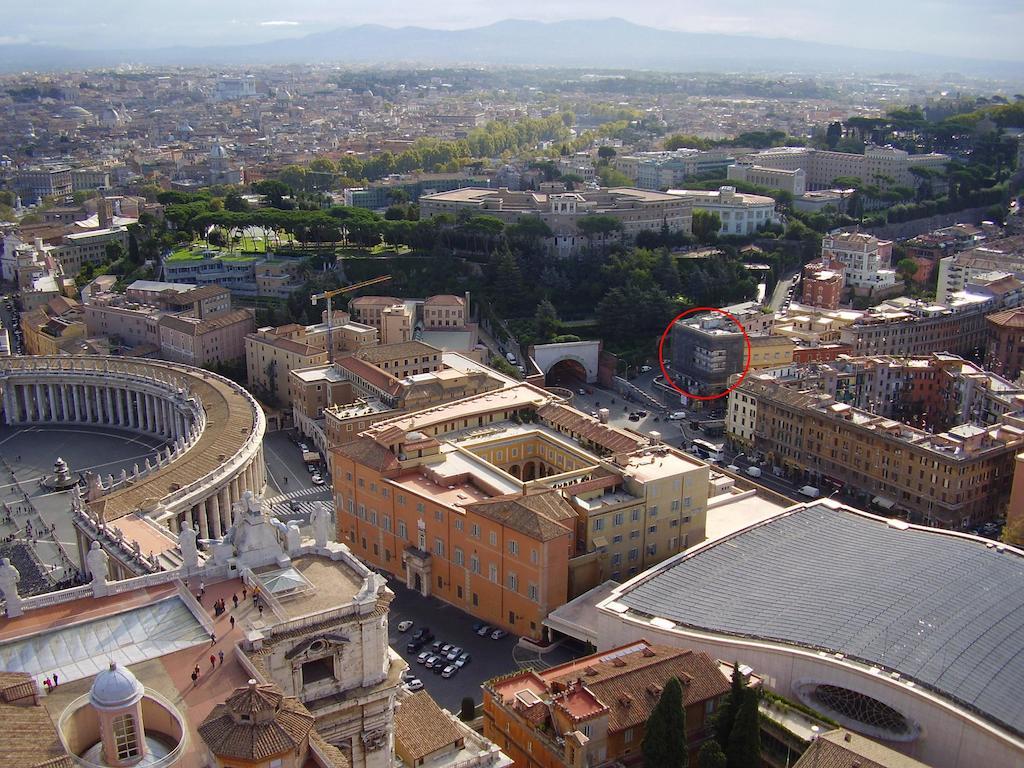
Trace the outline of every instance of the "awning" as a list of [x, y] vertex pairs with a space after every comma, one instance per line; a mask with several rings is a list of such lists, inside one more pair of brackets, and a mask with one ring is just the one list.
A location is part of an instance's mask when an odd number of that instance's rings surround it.
[[872, 504], [886, 510], [891, 510], [895, 506], [896, 502], [885, 497], [877, 496], [872, 499]]

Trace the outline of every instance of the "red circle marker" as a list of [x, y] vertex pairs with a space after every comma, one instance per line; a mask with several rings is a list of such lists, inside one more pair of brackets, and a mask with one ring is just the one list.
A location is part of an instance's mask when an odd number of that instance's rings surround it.
[[[671, 320], [659, 340], [658, 351], [659, 365], [666, 383], [683, 396], [697, 400], [706, 401], [718, 399], [727, 395], [738, 387], [746, 377], [750, 370], [752, 354], [751, 342], [748, 333], [740, 321], [730, 313], [722, 309], [710, 307], [695, 307], [681, 313]], [[746, 347], [746, 364], [739, 378], [735, 383], [719, 394], [705, 396], [693, 394], [679, 387], [671, 378], [666, 368], [663, 353], [664, 342], [676, 322], [685, 317], [698, 312], [716, 312], [731, 320], [739, 329], [742, 334]]]

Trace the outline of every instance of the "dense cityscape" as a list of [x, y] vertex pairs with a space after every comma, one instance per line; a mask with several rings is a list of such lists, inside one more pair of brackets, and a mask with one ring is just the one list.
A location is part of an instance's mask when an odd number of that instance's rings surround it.
[[[239, 24], [233, 45], [214, 47], [165, 14], [167, 47], [110, 45], [103, 2], [79, 48], [20, 8], [0, 48], [0, 703], [2, 768], [964, 768], [1024, 765], [1024, 130], [1024, 61], [1007, 59], [1004, 31], [972, 32], [957, 53], [939, 44], [956, 15], [936, 15], [898, 45], [880, 36], [878, 51], [783, 35], [658, 22], [654, 4], [631, 20], [567, 20], [523, 9], [538, 20], [415, 27], [285, 19]], [[123, 23], [141, 41], [151, 39], [157, 17], [136, 8]]]

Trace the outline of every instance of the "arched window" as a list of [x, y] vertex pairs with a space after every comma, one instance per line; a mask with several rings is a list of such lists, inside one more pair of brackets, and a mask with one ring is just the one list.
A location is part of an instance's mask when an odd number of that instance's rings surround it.
[[140, 752], [135, 720], [133, 714], [125, 714], [117, 717], [113, 720], [112, 727], [118, 761], [139, 756]]

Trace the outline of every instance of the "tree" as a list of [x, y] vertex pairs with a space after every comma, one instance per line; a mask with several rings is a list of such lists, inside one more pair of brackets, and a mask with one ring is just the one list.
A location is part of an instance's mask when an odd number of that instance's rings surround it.
[[826, 144], [829, 150], [834, 150], [842, 137], [842, 122], [836, 121], [829, 124], [826, 133]]
[[662, 248], [659, 254], [658, 261], [652, 269], [652, 275], [660, 287], [671, 297], [677, 297], [682, 291], [682, 283], [674, 260], [667, 248]]
[[607, 162], [617, 154], [615, 149], [610, 146], [600, 146], [597, 152], [599, 159]]
[[729, 738], [729, 744], [726, 750], [728, 768], [758, 768], [761, 764], [761, 753], [759, 711], [759, 691], [748, 687], [743, 691], [742, 698]]
[[713, 724], [714, 738], [721, 748], [725, 749], [729, 743], [729, 738], [736, 718], [738, 707], [746, 687], [743, 676], [739, 669], [739, 662], [735, 661], [733, 665], [731, 680], [730, 691], [724, 699], [715, 716]]
[[707, 741], [701, 748], [698, 755], [698, 762], [699, 768], [727, 768], [727, 758], [718, 742], [712, 739]]
[[904, 281], [908, 291], [911, 283], [919, 267], [918, 263], [912, 258], [906, 257], [899, 260], [896, 265], [896, 271]]
[[673, 677], [667, 681], [660, 697], [646, 723], [646, 730], [642, 745], [645, 766], [661, 768], [685, 768], [688, 764], [688, 754], [685, 717], [682, 688], [678, 679]]
[[693, 211], [691, 228], [694, 235], [702, 244], [709, 244], [716, 241], [721, 227], [721, 218], [717, 213], [701, 209], [697, 209]]
[[545, 341], [552, 338], [557, 334], [559, 327], [559, 318], [555, 307], [548, 299], [544, 299], [538, 304], [534, 318], [534, 323], [536, 332], [538, 339]]

